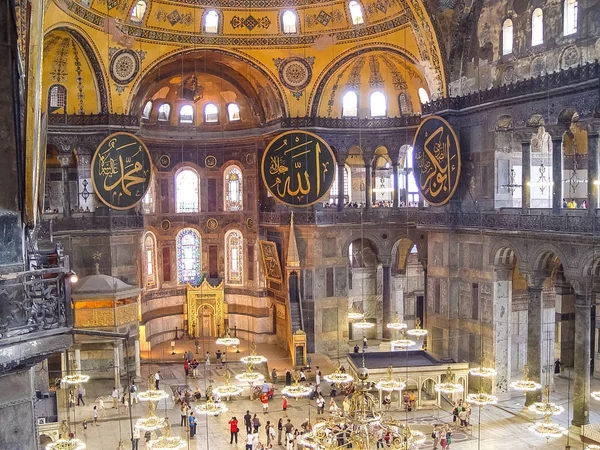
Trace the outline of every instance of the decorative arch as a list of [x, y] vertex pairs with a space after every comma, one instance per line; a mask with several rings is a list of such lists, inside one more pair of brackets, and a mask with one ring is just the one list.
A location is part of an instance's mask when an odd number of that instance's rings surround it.
[[544, 243], [532, 253], [531, 262], [531, 267], [533, 271], [551, 274], [557, 264], [562, 264], [565, 268], [569, 264], [565, 264], [568, 260], [566, 256], [559, 248], [552, 244]]
[[496, 266], [503, 266], [514, 267], [515, 262], [523, 263], [527, 259], [520, 253], [519, 246], [511, 242], [505, 240], [501, 240], [491, 249], [489, 257], [489, 264]]

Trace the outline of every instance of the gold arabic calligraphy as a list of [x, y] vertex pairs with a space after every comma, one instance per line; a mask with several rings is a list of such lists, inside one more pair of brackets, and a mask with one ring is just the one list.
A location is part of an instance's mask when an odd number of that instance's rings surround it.
[[453, 191], [453, 184], [452, 175], [456, 170], [456, 154], [451, 154], [451, 141], [449, 132], [444, 133], [444, 127], [439, 127], [426, 138], [423, 149], [418, 151], [416, 155], [417, 163], [417, 168], [420, 169], [419, 186], [422, 193], [425, 197], [435, 198], [441, 193], [448, 194]]

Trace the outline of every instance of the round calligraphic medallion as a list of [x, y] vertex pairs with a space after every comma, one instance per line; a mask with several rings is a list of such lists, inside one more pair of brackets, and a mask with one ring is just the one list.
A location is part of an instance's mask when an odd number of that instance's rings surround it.
[[334, 155], [328, 144], [316, 134], [300, 130], [286, 132], [278, 136], [269, 143], [263, 155], [261, 166], [262, 179], [266, 187], [275, 199], [289, 206], [296, 207], [302, 207], [309, 206], [321, 200], [329, 191], [334, 179], [336, 164]]
[[279, 77], [282, 83], [290, 90], [303, 90], [309, 84], [312, 77], [312, 70], [310, 64], [302, 58], [296, 57], [291, 57], [282, 62], [279, 66]]
[[137, 55], [133, 50], [123, 49], [115, 53], [110, 62], [110, 72], [111, 76], [115, 82], [122, 85], [127, 84], [133, 80], [139, 71], [139, 60]]
[[448, 202], [455, 192], [459, 182], [461, 170], [461, 159], [459, 143], [455, 133], [446, 120], [437, 116], [431, 116], [422, 121], [416, 133], [413, 144], [413, 167], [415, 179], [420, 193], [430, 206], [441, 206]]
[[152, 163], [150, 155], [144, 143], [135, 135], [123, 132], [118, 132], [107, 137], [97, 148], [92, 159], [91, 165], [92, 183], [94, 191], [99, 199], [112, 209], [125, 210], [136, 206], [144, 196], [149, 188], [152, 174]]
[[208, 168], [213, 168], [217, 165], [217, 161], [216, 157], [212, 155], [208, 155], [205, 159], [205, 166]]
[[218, 221], [214, 218], [209, 218], [207, 221], [206, 226], [209, 230], [214, 231], [218, 226]]

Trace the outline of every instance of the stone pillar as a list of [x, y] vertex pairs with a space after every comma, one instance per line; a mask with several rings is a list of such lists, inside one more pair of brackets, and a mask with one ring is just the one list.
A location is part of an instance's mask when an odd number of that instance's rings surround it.
[[140, 344], [139, 339], [135, 339], [134, 342], [134, 349], [135, 367], [136, 377], [141, 377], [141, 371]]
[[74, 348], [74, 359], [75, 359], [73, 368], [73, 372], [81, 372], [82, 368], [81, 363], [81, 349], [79, 348]]
[[35, 405], [34, 374], [34, 368], [29, 368], [0, 376], [0, 417], [0, 426], [2, 430], [0, 434], [0, 449], [27, 449], [35, 450], [39, 449], [39, 442], [36, 422]]
[[369, 162], [369, 164], [365, 164], [365, 210], [371, 210], [372, 206], [372, 166]]
[[554, 137], [553, 135], [552, 140], [552, 179], [553, 183], [552, 206], [552, 210], [554, 214], [558, 214], [562, 207], [562, 143], [563, 141], [562, 136]]
[[598, 134], [588, 134], [588, 211], [588, 215], [595, 216], [598, 205], [598, 193], [599, 185], [595, 183], [598, 181]]
[[383, 301], [382, 303], [383, 309], [382, 332], [383, 338], [388, 340], [392, 338], [392, 330], [387, 328], [387, 324], [392, 321], [392, 312], [391, 289], [391, 268], [389, 260], [388, 262], [382, 265], [382, 297]]
[[492, 393], [502, 400], [510, 399], [511, 395], [509, 386], [511, 381], [512, 328], [511, 316], [512, 304], [512, 269], [508, 268], [494, 268], [493, 299], [493, 318], [495, 338], [495, 368], [497, 372], [495, 379], [495, 383], [492, 387]]
[[66, 155], [62, 154], [58, 157], [61, 167], [62, 171], [63, 191], [63, 216], [67, 217], [71, 215], [70, 193], [69, 172], [70, 163], [72, 155]]
[[590, 373], [590, 337], [591, 315], [591, 293], [576, 290], [575, 305], [575, 338], [574, 361], [574, 383], [573, 414], [572, 425], [579, 426], [589, 424]]
[[393, 207], [398, 208], [400, 203], [399, 198], [400, 193], [399, 186], [399, 163], [392, 163], [392, 173], [393, 195]]
[[338, 198], [337, 209], [339, 212], [343, 212], [345, 199], [344, 198], [344, 194], [345, 172], [345, 166], [344, 161], [338, 159], [337, 173], [338, 193]]
[[370, 319], [375, 318], [377, 323], [376, 327], [369, 330], [363, 330], [353, 329], [353, 336], [354, 340], [362, 340], [363, 331], [368, 339], [374, 338], [381, 339], [382, 322], [381, 309], [382, 300], [381, 289], [377, 289], [382, 281], [378, 280], [377, 267], [352, 268], [352, 288], [349, 292], [349, 300], [350, 304], [362, 309], [365, 317]]
[[554, 290], [545, 289], [542, 293], [542, 352], [541, 350], [542, 361], [541, 384], [544, 385], [554, 386], [554, 365], [555, 327], [556, 318], [555, 299], [555, 295]]
[[116, 345], [113, 348], [113, 354], [114, 376], [114, 385], [118, 390], [120, 387], [120, 368], [119, 364], [120, 360], [119, 351], [119, 347], [120, 346]]
[[530, 205], [530, 188], [529, 184], [531, 177], [531, 157], [530, 150], [531, 146], [530, 141], [526, 141], [522, 143], [522, 178], [521, 182], [522, 188], [522, 211], [524, 214], [528, 214]]
[[555, 283], [555, 308], [557, 319], [560, 318], [557, 329], [559, 334], [560, 352], [560, 359], [564, 368], [568, 367], [572, 369], [574, 362], [574, 321], [572, 317], [574, 316], [574, 293], [570, 284], [566, 283]]
[[[536, 277], [530, 276], [528, 282], [527, 290], [528, 294], [528, 308], [527, 357], [528, 379], [538, 382], [543, 384], [541, 379], [542, 371], [542, 291], [543, 277]], [[528, 406], [535, 402], [541, 401], [541, 390], [533, 392], [527, 392], [525, 405]]]

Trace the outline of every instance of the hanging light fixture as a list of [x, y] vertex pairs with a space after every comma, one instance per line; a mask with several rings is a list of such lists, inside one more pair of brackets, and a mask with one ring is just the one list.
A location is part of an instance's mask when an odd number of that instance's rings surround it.
[[530, 392], [538, 390], [542, 388], [541, 384], [531, 380], [528, 380], [528, 370], [527, 366], [523, 366], [523, 379], [514, 381], [510, 383], [510, 387], [516, 390], [526, 392]]
[[212, 390], [212, 393], [219, 396], [228, 398], [232, 397], [236, 397], [242, 394], [242, 390], [239, 386], [231, 385], [229, 381], [231, 377], [229, 370], [226, 370], [224, 376], [226, 381], [225, 385], [218, 386]]
[[251, 354], [245, 357], [239, 358], [242, 363], [255, 366], [255, 365], [263, 363], [267, 361], [267, 358], [263, 356], [259, 355], [256, 354], [256, 344], [252, 342], [252, 349]]
[[154, 413], [156, 406], [154, 402], [150, 402], [148, 407], [149, 413], [148, 417], [138, 419], [136, 422], [135, 427], [136, 428], [143, 431], [154, 431], [164, 427], [167, 425], [167, 421], [161, 417], [157, 417]]
[[346, 373], [342, 372], [342, 367], [338, 360], [338, 367], [335, 372], [324, 376], [323, 379], [329, 383], [344, 384], [350, 383], [354, 380], [352, 376]]
[[433, 386], [436, 392], [440, 392], [446, 394], [452, 394], [461, 392], [465, 391], [463, 385], [458, 383], [454, 383], [454, 375], [452, 372], [450, 367], [448, 367], [446, 373], [446, 381], [443, 383], [437, 383]]
[[492, 368], [482, 367], [476, 367], [478, 368], [473, 368], [469, 370], [469, 373], [474, 376], [485, 377], [492, 377], [497, 375], [497, 371], [496, 370]]
[[358, 311], [353, 308], [350, 308], [348, 312], [348, 319], [351, 320], [360, 320], [364, 318], [364, 314]]
[[421, 322], [419, 318], [418, 317], [415, 321], [415, 328], [408, 330], [407, 333], [409, 335], [419, 337], [423, 337], [427, 334], [427, 330], [421, 328]]
[[310, 396], [313, 391], [313, 389], [307, 386], [304, 386], [299, 383], [299, 376], [297, 372], [294, 372], [293, 378], [294, 382], [291, 386], [286, 386], [281, 390], [282, 395], [287, 396], [294, 398], [298, 398]]
[[171, 430], [170, 425], [167, 420], [165, 434], [157, 439], [149, 441], [147, 444], [150, 450], [181, 450], [187, 447], [187, 442], [183, 439], [177, 436], [171, 436]]
[[79, 439], [73, 438], [61, 438], [51, 443], [46, 446], [46, 450], [82, 450], [86, 448], [86, 444]]
[[361, 320], [357, 322], [354, 323], [353, 326], [358, 329], [370, 329], [374, 327], [375, 327], [375, 323], [366, 321], [363, 317], [363, 320]]
[[406, 338], [405, 334], [405, 330], [401, 330], [400, 339], [392, 341], [391, 346], [392, 348], [397, 347], [402, 349], [406, 349], [411, 346], [416, 345], [416, 342], [412, 340]]
[[529, 426], [529, 430], [534, 433], [540, 436], [544, 437], [548, 440], [552, 438], [557, 438], [567, 434], [568, 432], [567, 428], [561, 426], [557, 423], [550, 421], [550, 415], [546, 415], [543, 421], [539, 423]]
[[90, 376], [80, 373], [77, 362], [73, 362], [72, 367], [73, 371], [77, 373], [70, 375], [65, 376], [60, 380], [64, 383], [68, 384], [68, 385], [84, 383], [89, 381]]
[[550, 387], [546, 386], [544, 389], [543, 402], [536, 402], [532, 404], [528, 407], [528, 410], [535, 413], [547, 415], [558, 415], [565, 411], [563, 407], [552, 402], [550, 402]]
[[386, 327], [393, 330], [398, 331], [403, 329], [407, 329], [407, 327], [408, 327], [406, 323], [400, 321], [399, 318], [398, 313], [396, 313], [393, 321], [387, 324]]
[[246, 382], [251, 385], [264, 381], [265, 377], [261, 374], [257, 372], [253, 372], [253, 368], [254, 368], [252, 363], [248, 363], [246, 372], [239, 374], [235, 375], [235, 380], [242, 382]]
[[163, 390], [159, 390], [155, 389], [155, 383], [154, 376], [150, 375], [148, 378], [148, 390], [139, 392], [137, 396], [139, 401], [144, 401], [157, 402], [164, 399], [166, 399], [170, 396]]
[[393, 369], [391, 365], [387, 369], [388, 378], [379, 380], [375, 385], [376, 388], [381, 391], [391, 392], [396, 391], [403, 391], [406, 387], [406, 383], [399, 380], [393, 378]]
[[593, 391], [595, 392], [591, 392], [591, 394], [590, 394], [595, 400], [600, 401], [600, 391]]
[[466, 402], [480, 406], [484, 406], [493, 404], [497, 404], [498, 399], [496, 396], [489, 394], [481, 392], [481, 393], [472, 394], [468, 394], [466, 398]]
[[220, 338], [219, 337], [216, 341], [217, 346], [218, 345], [222, 345], [228, 347], [232, 346], [236, 346], [240, 344], [240, 340], [237, 338], [232, 338], [228, 336]]
[[198, 414], [207, 415], [217, 416], [221, 413], [227, 412], [229, 410], [225, 404], [221, 403], [214, 402], [212, 394], [205, 403], [200, 405], [196, 407], [196, 411]]

